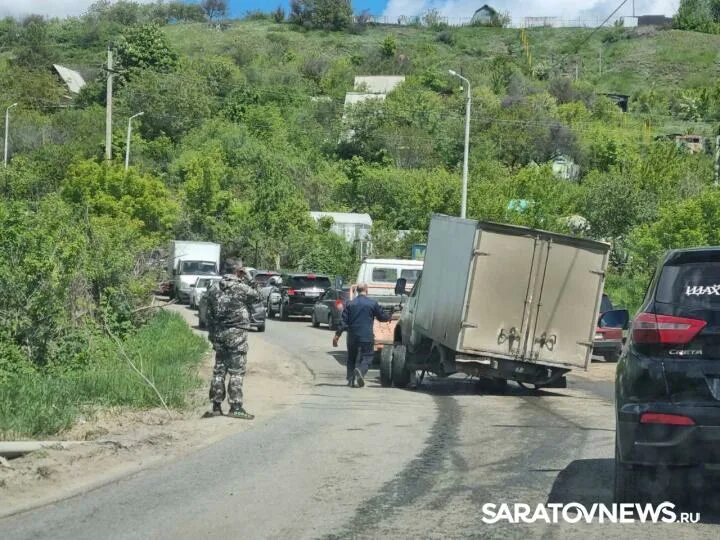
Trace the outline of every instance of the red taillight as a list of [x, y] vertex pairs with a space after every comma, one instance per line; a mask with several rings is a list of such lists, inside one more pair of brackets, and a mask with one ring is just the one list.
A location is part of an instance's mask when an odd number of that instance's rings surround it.
[[633, 322], [632, 327], [633, 342], [641, 344], [651, 344], [680, 345], [689, 343], [707, 325], [706, 321], [694, 319], [649, 313], [640, 313]]
[[681, 415], [646, 412], [642, 414], [640, 418], [640, 424], [658, 424], [684, 426], [692, 426], [696, 424], [693, 419], [689, 417]]
[[296, 291], [293, 289], [291, 288], [287, 290], [287, 294], [290, 296], [292, 296], [296, 294]]
[[341, 300], [336, 300], [335, 303], [336, 310], [338, 310], [339, 311], [344, 309], [344, 302]]

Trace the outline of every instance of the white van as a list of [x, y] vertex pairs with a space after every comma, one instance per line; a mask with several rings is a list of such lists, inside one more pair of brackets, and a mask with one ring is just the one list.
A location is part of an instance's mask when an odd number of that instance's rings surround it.
[[406, 278], [408, 293], [421, 273], [423, 268], [423, 261], [418, 260], [400, 259], [365, 259], [361, 264], [358, 275], [357, 283], [368, 283], [368, 295], [393, 295], [396, 282], [398, 278]]

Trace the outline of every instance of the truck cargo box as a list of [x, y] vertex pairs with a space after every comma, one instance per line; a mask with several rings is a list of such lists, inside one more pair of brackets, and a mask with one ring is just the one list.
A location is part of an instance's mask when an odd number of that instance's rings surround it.
[[573, 369], [586, 369], [591, 359], [593, 338], [602, 294], [609, 247], [605, 243], [521, 227], [435, 215], [431, 221], [424, 268], [413, 309], [413, 328], [435, 342], [457, 352], [457, 361], [462, 362], [465, 356], [513, 360]]

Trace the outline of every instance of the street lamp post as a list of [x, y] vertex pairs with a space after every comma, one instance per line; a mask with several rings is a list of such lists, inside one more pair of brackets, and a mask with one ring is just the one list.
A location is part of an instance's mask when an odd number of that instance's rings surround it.
[[466, 104], [465, 134], [464, 147], [463, 170], [462, 196], [461, 201], [461, 217], [466, 218], [467, 202], [468, 178], [469, 142], [470, 134], [471, 100], [471, 85], [469, 80], [453, 70], [449, 70], [450, 75], [455, 76], [462, 80], [467, 87]]
[[18, 103], [14, 103], [6, 108], [5, 121], [5, 126], [4, 149], [4, 167], [7, 167], [8, 155], [8, 148], [9, 126], [9, 113], [10, 109], [18, 105]]
[[128, 170], [129, 166], [130, 148], [131, 135], [132, 127], [132, 120], [135, 118], [144, 114], [144, 112], [140, 112], [128, 118], [127, 137], [126, 143], [125, 166], [125, 170]]

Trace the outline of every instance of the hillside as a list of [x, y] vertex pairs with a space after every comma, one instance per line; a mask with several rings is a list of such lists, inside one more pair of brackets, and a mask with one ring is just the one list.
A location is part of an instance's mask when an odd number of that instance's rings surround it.
[[[160, 4], [125, 13], [100, 5], [84, 17], [62, 21], [33, 20], [0, 22], [0, 102], [20, 104], [10, 112], [9, 166], [0, 173], [4, 199], [0, 204], [0, 291], [6, 299], [0, 333], [0, 353], [15, 360], [0, 365], [0, 371], [24, 372], [16, 366], [85, 365], [89, 360], [82, 344], [107, 327], [126, 334], [142, 322], [136, 314], [161, 275], [158, 259], [171, 237], [220, 241], [226, 257], [241, 257], [256, 267], [277, 266], [352, 275], [359, 259], [353, 247], [309, 219], [308, 210], [367, 211], [374, 218], [373, 242], [376, 255], [407, 256], [409, 243], [424, 238], [431, 213], [459, 213], [465, 94], [447, 69], [459, 70], [473, 82], [468, 216], [510, 222], [601, 238], [614, 244], [608, 289], [616, 302], [633, 308], [638, 303], [659, 254], [670, 246], [720, 243], [720, 197], [713, 187], [713, 161], [710, 151], [693, 154], [662, 136], [680, 133], [714, 135], [720, 116], [717, 53], [720, 36], [678, 31], [604, 29], [592, 35], [589, 30], [541, 29], [527, 31], [526, 50], [518, 30], [481, 28], [358, 27], [336, 32], [307, 30], [268, 19], [233, 21], [223, 30], [196, 20], [198, 13], [163, 18], [153, 14]], [[382, 102], [372, 100], [344, 110], [344, 98], [357, 75], [402, 74], [407, 79]], [[113, 163], [104, 164], [105, 49], [112, 42], [115, 56]], [[58, 63], [79, 70], [90, 82], [79, 95], [70, 95], [51, 67]], [[549, 163], [559, 154], [578, 165], [575, 181], [558, 178]], [[134, 119], [129, 172], [123, 166], [128, 117], [144, 112]], [[630, 94], [630, 111], [624, 114], [604, 93]], [[402, 242], [395, 241], [397, 229], [414, 231]]]

